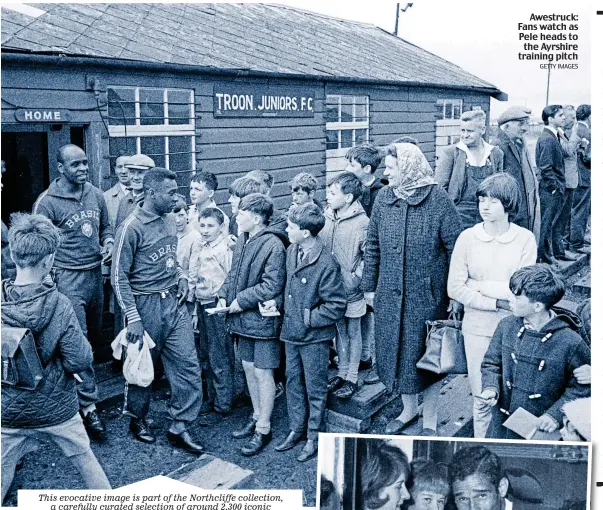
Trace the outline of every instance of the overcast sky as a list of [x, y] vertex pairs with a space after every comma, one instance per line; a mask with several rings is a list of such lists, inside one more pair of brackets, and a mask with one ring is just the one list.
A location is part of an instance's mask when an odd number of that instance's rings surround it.
[[[479, 77], [492, 83], [509, 95], [509, 102], [503, 103], [492, 99], [492, 117], [496, 118], [498, 114], [512, 104], [527, 105], [537, 117], [546, 103], [547, 70], [538, 68], [543, 61], [519, 61], [517, 55], [524, 44], [518, 40], [518, 23], [530, 23], [530, 14], [577, 14], [579, 18], [578, 42], [579, 50], [579, 70], [552, 70], [551, 74], [549, 103], [571, 103], [577, 105], [590, 102], [590, 19], [596, 14], [594, 4], [588, 0], [561, 1], [557, 0], [511, 0], [495, 3], [482, 0], [417, 0], [400, 17], [399, 35], [406, 40], [456, 64]], [[377, 1], [275, 0], [280, 3], [342, 18], [371, 23], [393, 33], [395, 23], [396, 2]]]

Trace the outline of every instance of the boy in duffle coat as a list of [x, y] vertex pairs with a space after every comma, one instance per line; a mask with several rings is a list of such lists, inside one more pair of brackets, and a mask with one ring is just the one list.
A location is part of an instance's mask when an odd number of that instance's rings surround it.
[[242, 428], [233, 432], [232, 436], [237, 439], [251, 438], [241, 450], [242, 455], [251, 456], [260, 453], [272, 439], [271, 420], [276, 390], [273, 371], [279, 367], [280, 357], [279, 335], [281, 323], [281, 315], [268, 316], [260, 312], [260, 307], [267, 301], [281, 302], [285, 283], [285, 260], [284, 233], [279, 229], [268, 226], [273, 210], [272, 200], [263, 194], [253, 193], [239, 201], [236, 219], [240, 234], [234, 249], [231, 269], [218, 293], [220, 307], [229, 306], [226, 324], [229, 334], [235, 334], [253, 406], [253, 415]]
[[336, 336], [336, 325], [344, 316], [347, 305], [347, 298], [339, 265], [317, 236], [325, 224], [324, 215], [317, 205], [310, 203], [289, 211], [287, 231], [291, 245], [287, 250], [285, 300], [285, 310], [280, 338], [285, 343], [287, 388], [287, 403], [290, 431], [286, 439], [276, 447], [277, 452], [291, 449], [307, 435], [307, 441], [297, 460], [303, 463], [317, 454], [318, 432], [323, 431], [327, 394], [329, 354], [329, 342]]
[[539, 417], [539, 430], [549, 433], [559, 430], [563, 424], [562, 408], [565, 403], [580, 398], [590, 397], [590, 385], [582, 385], [576, 380], [575, 370], [584, 365], [590, 365], [590, 349], [577, 332], [580, 320], [567, 314], [556, 313], [550, 309], [564, 296], [564, 285], [547, 264], [538, 264], [520, 269], [513, 274], [510, 281], [510, 288], [514, 296], [510, 303], [513, 315], [501, 320], [492, 338], [490, 345], [482, 363], [482, 399], [495, 408], [492, 421], [487, 434], [488, 438], [518, 439], [522, 438], [503, 426], [503, 422], [520, 407]]

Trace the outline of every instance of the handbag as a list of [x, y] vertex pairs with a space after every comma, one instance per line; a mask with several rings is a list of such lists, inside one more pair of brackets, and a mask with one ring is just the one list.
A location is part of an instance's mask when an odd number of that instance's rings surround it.
[[1, 384], [27, 390], [35, 390], [43, 376], [43, 367], [36, 348], [35, 340], [32, 333], [29, 329], [7, 326], [2, 323], [1, 330], [1, 353], [2, 369]]
[[451, 314], [448, 320], [426, 321], [427, 330], [426, 351], [417, 364], [417, 368], [438, 374], [467, 374], [468, 372], [462, 330], [461, 331], [462, 323], [455, 315]]

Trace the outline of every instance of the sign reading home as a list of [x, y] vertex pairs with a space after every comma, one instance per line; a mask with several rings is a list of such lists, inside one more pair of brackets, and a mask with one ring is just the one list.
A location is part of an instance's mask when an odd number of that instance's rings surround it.
[[214, 117], [314, 117], [314, 92], [301, 87], [253, 85], [246, 84], [244, 85], [222, 86], [214, 86]]
[[70, 113], [68, 110], [40, 109], [19, 109], [15, 111], [15, 117], [18, 122], [34, 122], [61, 123], [70, 122]]

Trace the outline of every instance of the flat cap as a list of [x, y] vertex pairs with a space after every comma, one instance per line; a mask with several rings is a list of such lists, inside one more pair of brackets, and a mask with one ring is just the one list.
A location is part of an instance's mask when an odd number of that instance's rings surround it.
[[513, 106], [502, 112], [498, 118], [497, 122], [499, 126], [500, 126], [510, 121], [516, 121], [527, 120], [530, 118], [531, 110], [530, 108], [519, 106]]
[[155, 167], [155, 163], [149, 156], [142, 154], [136, 154], [129, 157], [127, 161], [124, 163], [124, 167], [131, 169], [146, 170]]

